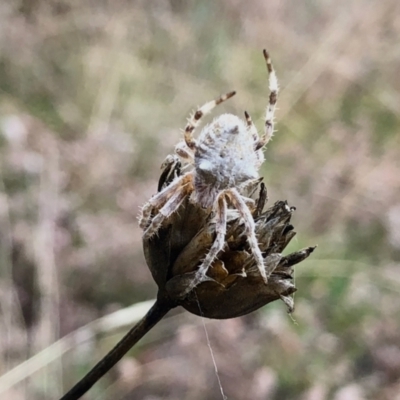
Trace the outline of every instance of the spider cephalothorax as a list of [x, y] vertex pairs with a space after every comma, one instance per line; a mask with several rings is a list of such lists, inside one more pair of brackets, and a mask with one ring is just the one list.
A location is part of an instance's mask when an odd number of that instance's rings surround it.
[[252, 200], [242, 196], [238, 187], [258, 178], [258, 171], [264, 159], [262, 150], [273, 135], [274, 127], [273, 121], [278, 89], [278, 82], [268, 54], [264, 49], [264, 55], [269, 75], [269, 101], [266, 109], [264, 134], [260, 137], [248, 113], [245, 111], [245, 121], [232, 114], [224, 114], [218, 117], [210, 124], [205, 126], [196, 140], [193, 136], [194, 131], [203, 116], [208, 113], [217, 105], [233, 96], [236, 92], [231, 92], [203, 105], [189, 119], [184, 132], [184, 141], [176, 145], [176, 153], [184, 161], [193, 167], [190, 171], [178, 177], [145, 204], [140, 217], [140, 225], [144, 232], [144, 239], [149, 238], [156, 234], [164, 221], [179, 208], [187, 196], [191, 196], [191, 200], [214, 212], [216, 238], [198, 269], [196, 278], [191, 287], [207, 279], [205, 274], [224, 246], [227, 222], [227, 207], [236, 208], [243, 220], [248, 243], [260, 273], [266, 284], [268, 279], [264, 266], [264, 260], [255, 235], [255, 224], [248, 205]]
[[258, 171], [263, 154], [261, 149], [256, 150], [253, 136], [245, 122], [235, 115], [228, 114], [224, 114], [215, 119], [213, 122], [204, 128], [195, 145], [194, 162], [195, 167], [194, 176], [194, 200], [205, 208], [212, 207], [217, 197], [221, 191], [237, 187], [250, 180], [258, 178]]

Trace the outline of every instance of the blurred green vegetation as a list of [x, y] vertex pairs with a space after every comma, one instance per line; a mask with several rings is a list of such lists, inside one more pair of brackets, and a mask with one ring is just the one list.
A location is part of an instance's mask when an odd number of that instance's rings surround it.
[[[298, 208], [293, 219], [298, 233], [289, 251], [317, 243], [318, 251], [298, 268], [295, 321], [285, 315], [283, 304], [273, 304], [243, 319], [207, 323], [225, 394], [231, 399], [353, 399], [397, 399], [400, 392], [400, 305], [399, 298], [400, 222], [400, 101], [399, 2], [337, 1], [294, 3], [289, 1], [215, 2], [173, 0], [163, 1], [10, 1], [0, 4], [0, 164], [1, 168], [0, 219], [0, 288], [2, 343], [0, 347], [1, 374], [11, 369], [64, 335], [98, 317], [155, 295], [156, 289], [142, 255], [140, 232], [136, 220], [139, 207], [154, 193], [161, 163], [180, 138], [187, 114], [196, 106], [234, 88], [239, 94], [215, 112], [243, 113], [247, 109], [261, 130], [267, 93], [266, 73], [261, 51], [265, 46], [271, 53], [281, 86], [276, 135], [267, 150], [263, 171], [271, 203], [282, 198]], [[157, 335], [130, 354], [87, 398], [156, 399], [218, 399], [220, 395], [200, 319], [186, 314], [176, 323], [175, 316], [161, 324]], [[54, 399], [113, 345], [103, 336], [81, 351], [86, 357], [66, 356], [8, 391], [8, 399]]]

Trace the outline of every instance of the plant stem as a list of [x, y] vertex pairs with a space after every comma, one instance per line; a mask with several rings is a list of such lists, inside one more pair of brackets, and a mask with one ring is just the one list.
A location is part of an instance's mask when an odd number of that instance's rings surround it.
[[126, 334], [108, 354], [93, 367], [90, 371], [63, 396], [60, 400], [77, 400], [83, 395], [106, 373], [135, 345], [138, 341], [158, 323], [174, 306], [164, 298], [158, 298], [154, 304], [144, 317]]

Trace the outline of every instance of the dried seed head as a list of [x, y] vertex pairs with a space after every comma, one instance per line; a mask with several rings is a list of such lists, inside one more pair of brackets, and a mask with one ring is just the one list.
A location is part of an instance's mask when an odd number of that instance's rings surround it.
[[[293, 266], [308, 257], [315, 247], [310, 247], [283, 257], [282, 252], [295, 234], [290, 221], [294, 208], [288, 206], [287, 201], [279, 201], [263, 212], [267, 196], [264, 185], [258, 179], [239, 189], [242, 195], [247, 197], [256, 191], [257, 196], [251, 209], [255, 224], [255, 230], [260, 249], [263, 255], [268, 284], [266, 285], [258, 270], [246, 239], [243, 222], [235, 209], [228, 209], [226, 238], [224, 247], [208, 271], [207, 275], [199, 275], [198, 267], [206, 255], [215, 238], [215, 224], [212, 217], [199, 204], [186, 199], [177, 212], [164, 222], [157, 235], [149, 239], [144, 239], [143, 244], [147, 262], [161, 293], [175, 303], [192, 313], [210, 318], [223, 319], [237, 317], [251, 312], [279, 298], [286, 304], [289, 312], [293, 311], [293, 300], [291, 295], [296, 291], [293, 281]], [[165, 177], [172, 176], [180, 171], [170, 172], [177, 167], [170, 163], [166, 168], [170, 170], [162, 172], [159, 188], [170, 182], [164, 182]]]

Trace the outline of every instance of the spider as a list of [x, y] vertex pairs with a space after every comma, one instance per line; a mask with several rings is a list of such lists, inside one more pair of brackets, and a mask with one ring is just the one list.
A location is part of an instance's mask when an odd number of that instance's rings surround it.
[[264, 134], [260, 137], [250, 115], [245, 111], [245, 121], [232, 114], [223, 114], [213, 120], [213, 122], [203, 128], [198, 138], [194, 138], [193, 134], [202, 117], [210, 112], [213, 108], [235, 95], [234, 91], [221, 96], [197, 109], [189, 118], [184, 131], [184, 140], [176, 146], [175, 151], [179, 158], [194, 168], [174, 179], [170, 184], [155, 195], [143, 206], [139, 220], [140, 227], [144, 230], [143, 239], [149, 239], [155, 235], [165, 220], [176, 211], [188, 196], [202, 207], [214, 213], [216, 238], [196, 273], [196, 283], [208, 280], [206, 273], [224, 246], [227, 227], [227, 214], [228, 206], [235, 208], [243, 218], [244, 230], [250, 249], [263, 280], [267, 285], [268, 277], [265, 270], [263, 257], [258, 244], [255, 232], [255, 223], [250, 210], [247, 205], [251, 200], [242, 196], [238, 190], [241, 186], [258, 178], [258, 171], [264, 160], [263, 149], [274, 134], [274, 115], [278, 91], [278, 84], [275, 72], [267, 51], [263, 51], [269, 78], [269, 101], [266, 108]]

